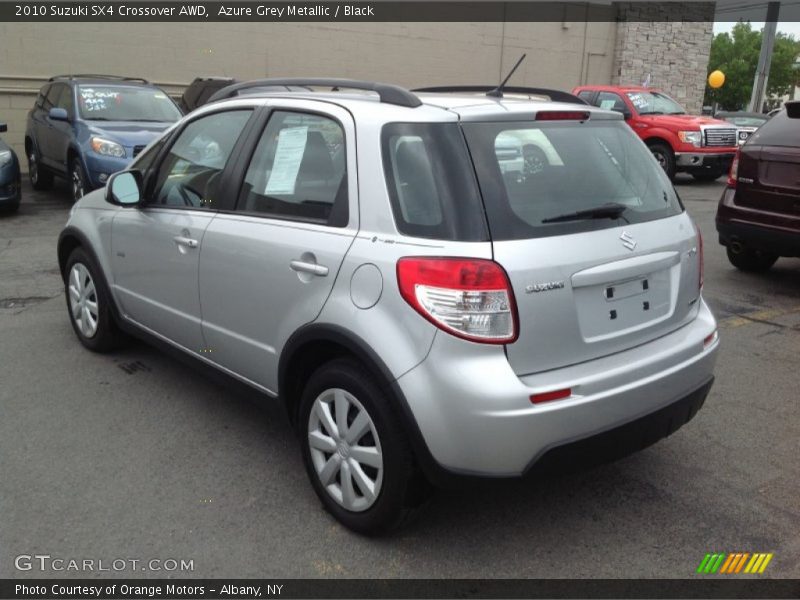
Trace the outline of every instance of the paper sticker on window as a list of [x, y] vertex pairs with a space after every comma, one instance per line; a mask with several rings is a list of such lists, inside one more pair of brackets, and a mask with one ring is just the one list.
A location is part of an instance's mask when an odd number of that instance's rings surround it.
[[644, 97], [639, 94], [629, 94], [629, 97], [632, 103], [638, 108], [642, 108], [647, 106], [647, 101]]
[[609, 110], [613, 109], [616, 103], [616, 101], [612, 99], [608, 100], [602, 100], [601, 103], [600, 108], [604, 109]]
[[272, 168], [269, 178], [266, 185], [265, 193], [269, 195], [284, 194], [293, 194], [295, 190], [296, 180], [306, 147], [308, 130], [307, 126], [288, 128], [281, 130], [278, 137], [278, 141]]

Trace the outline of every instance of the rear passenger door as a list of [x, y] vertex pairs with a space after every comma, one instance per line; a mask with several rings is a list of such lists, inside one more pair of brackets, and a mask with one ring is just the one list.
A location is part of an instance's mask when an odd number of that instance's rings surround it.
[[295, 101], [290, 109], [274, 105], [263, 132], [251, 141], [254, 151], [241, 154], [252, 157], [241, 168], [241, 185], [235, 210], [220, 212], [206, 230], [200, 259], [199, 284], [203, 332], [208, 348], [208, 359], [271, 392], [277, 392], [277, 368], [281, 349], [294, 331], [317, 318], [331, 291], [340, 266], [358, 230], [354, 125], [348, 112], [340, 108], [311, 101]]

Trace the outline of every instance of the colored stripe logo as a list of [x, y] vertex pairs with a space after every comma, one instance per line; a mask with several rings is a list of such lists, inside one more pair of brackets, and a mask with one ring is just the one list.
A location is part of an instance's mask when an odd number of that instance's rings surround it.
[[736, 553], [707, 553], [696, 570], [697, 574], [737, 574], [741, 573], [752, 574], [759, 574], [763, 573], [775, 554], [771, 553], [753, 553], [740, 552]]

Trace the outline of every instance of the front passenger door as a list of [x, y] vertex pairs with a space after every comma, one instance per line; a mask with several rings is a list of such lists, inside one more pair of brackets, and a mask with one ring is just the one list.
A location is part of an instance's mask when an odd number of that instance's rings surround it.
[[115, 292], [124, 315], [139, 325], [193, 352], [200, 352], [205, 348], [200, 323], [200, 307], [198, 295], [198, 274], [199, 258], [206, 229], [216, 213], [216, 207], [221, 194], [220, 183], [227, 163], [253, 111], [249, 109], [238, 109], [204, 115], [185, 126], [150, 178], [146, 191], [147, 200], [141, 208], [121, 209], [115, 214], [112, 226], [112, 256]]

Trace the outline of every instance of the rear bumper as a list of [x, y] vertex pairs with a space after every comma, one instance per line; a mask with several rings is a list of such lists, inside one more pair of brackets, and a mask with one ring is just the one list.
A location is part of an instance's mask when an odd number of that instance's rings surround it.
[[[442, 470], [456, 474], [495, 477], [512, 477], [524, 474], [557, 448], [606, 433], [659, 412], [659, 417], [649, 417], [661, 423], [666, 418], [670, 424], [656, 427], [653, 431], [666, 435], [684, 423], [676, 414], [690, 415], [685, 406], [699, 407], [710, 386], [719, 343], [717, 339], [706, 348], [703, 340], [716, 330], [716, 321], [702, 300], [697, 318], [682, 328], [642, 346], [589, 362], [520, 378], [512, 371], [502, 348], [489, 349], [477, 344], [469, 344], [439, 333], [426, 360], [397, 380], [430, 454]], [[572, 396], [566, 399], [535, 405], [528, 400], [531, 394], [566, 388], [572, 389]]]
[[725, 172], [729, 170], [733, 159], [735, 155], [735, 149], [729, 151], [721, 152], [675, 152], [676, 166], [681, 170], [704, 169], [716, 169]]
[[716, 219], [716, 225], [721, 245], [728, 246], [736, 242], [756, 250], [786, 257], [800, 256], [800, 218], [790, 215], [784, 215], [738, 206], [734, 202], [736, 188], [726, 188], [719, 203]]

